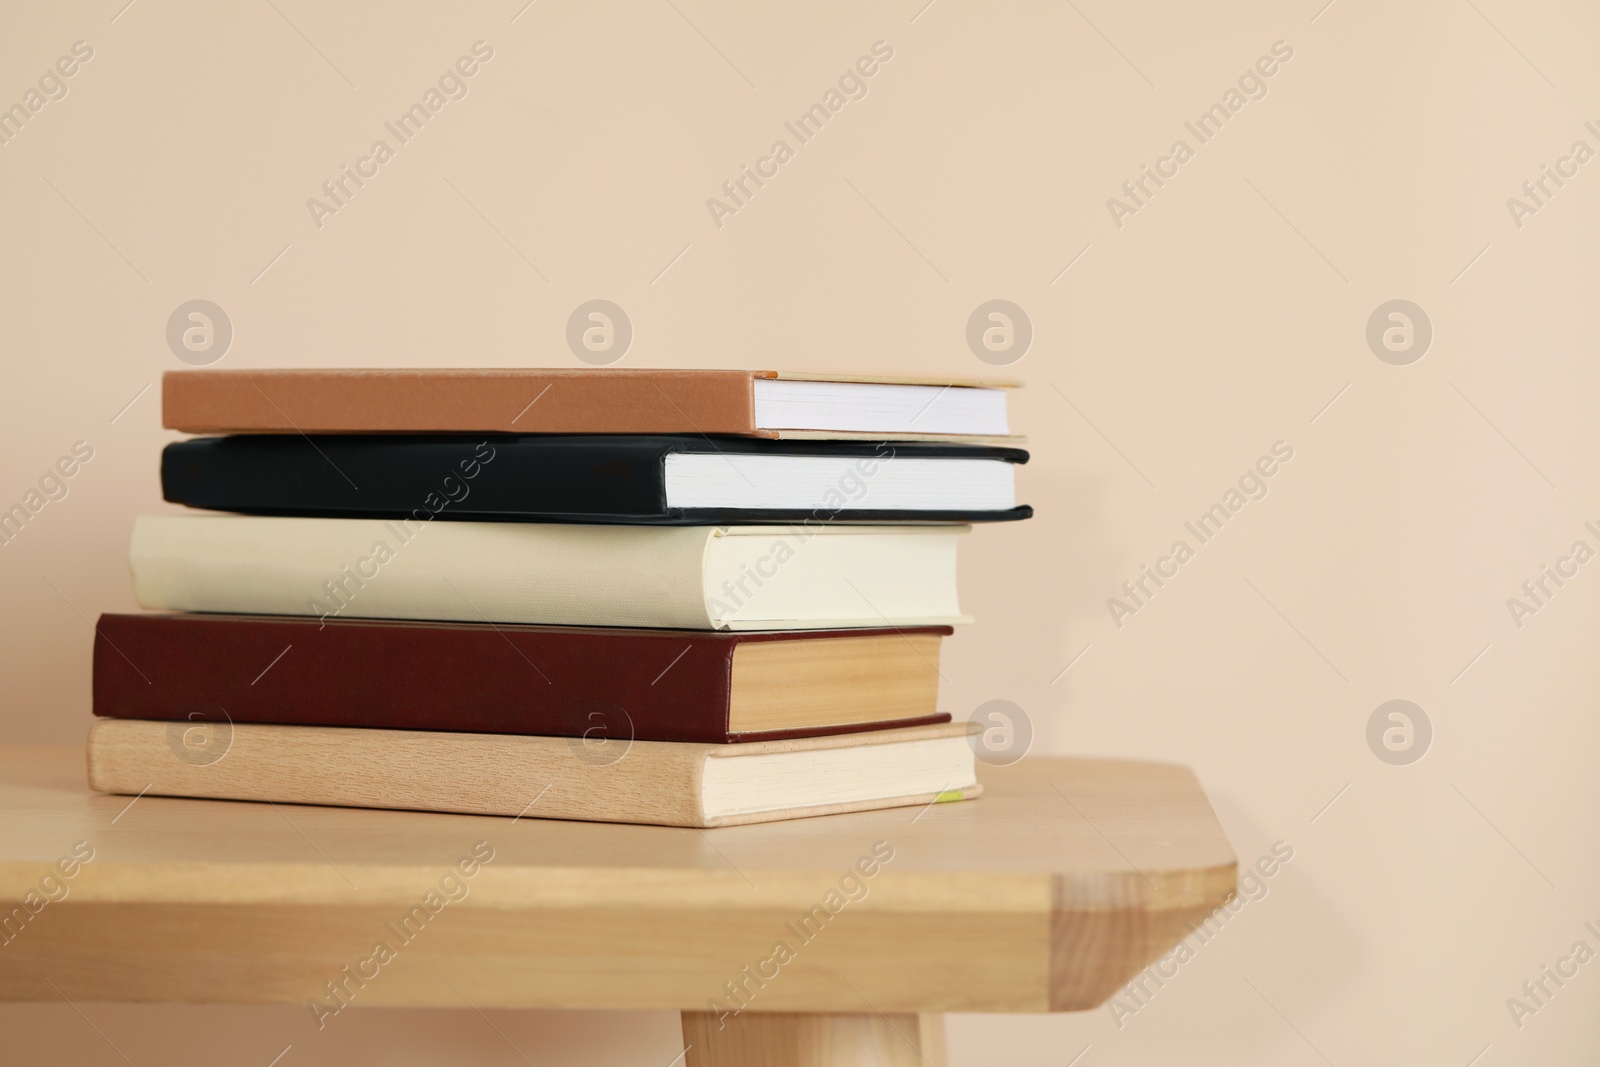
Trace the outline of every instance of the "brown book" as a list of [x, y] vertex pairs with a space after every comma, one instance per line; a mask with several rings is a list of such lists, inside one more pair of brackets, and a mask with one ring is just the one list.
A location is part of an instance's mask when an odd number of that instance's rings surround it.
[[96, 716], [195, 723], [195, 743], [207, 743], [205, 724], [278, 724], [584, 737], [599, 757], [610, 742], [647, 741], [722, 743], [819, 735], [950, 721], [936, 710], [940, 642], [950, 627], [737, 633], [284, 617], [174, 614], [106, 615], [97, 623], [93, 662], [93, 710]]
[[1010, 436], [1006, 395], [1013, 382], [937, 378], [921, 379], [779, 374], [773, 371], [598, 369], [391, 369], [170, 371], [163, 377], [163, 426], [191, 433], [427, 433], [686, 434], [797, 438], [865, 437], [901, 440], [995, 440]]
[[606, 758], [592, 758], [581, 739], [401, 730], [238, 724], [201, 750], [185, 749], [181, 737], [192, 729], [172, 723], [100, 719], [91, 728], [87, 753], [89, 785], [101, 792], [700, 827], [720, 826], [967, 799], [979, 795], [970, 723], [952, 723], [833, 736], [725, 745], [637, 741]]

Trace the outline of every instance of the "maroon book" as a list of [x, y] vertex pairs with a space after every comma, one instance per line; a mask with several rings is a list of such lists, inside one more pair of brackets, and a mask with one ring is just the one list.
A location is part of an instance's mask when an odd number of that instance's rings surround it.
[[950, 721], [936, 709], [939, 641], [953, 631], [944, 626], [873, 630], [729, 632], [563, 627], [212, 614], [106, 614], [97, 623], [93, 661], [93, 711], [96, 716], [153, 720], [361, 727], [712, 743], [800, 737]]

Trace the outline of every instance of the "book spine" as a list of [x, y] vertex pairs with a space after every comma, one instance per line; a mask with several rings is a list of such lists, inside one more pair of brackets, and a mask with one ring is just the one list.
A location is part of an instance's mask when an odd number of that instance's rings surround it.
[[682, 632], [580, 631], [476, 625], [414, 626], [341, 619], [321, 626], [313, 620], [241, 616], [105, 615], [97, 622], [93, 661], [93, 712], [103, 717], [182, 721], [218, 728], [233, 723], [363, 727], [581, 737], [589, 758], [611, 759], [635, 740], [728, 744], [729, 665], [734, 639]]
[[143, 517], [136, 521], [129, 552], [136, 600], [147, 609], [310, 616], [315, 618], [354, 617], [480, 622], [711, 629], [704, 593], [704, 549], [715, 528], [608, 526], [464, 522], [428, 524], [404, 544], [381, 520], [254, 517]]
[[100, 719], [91, 728], [88, 749], [89, 786], [99, 792], [463, 813], [697, 827], [703, 825], [695, 767], [703, 762], [705, 745], [635, 742], [626, 759], [604, 764], [575, 758], [572, 739], [361, 729], [233, 725], [224, 754], [217, 759], [182, 759], [169, 746], [167, 723]]
[[331, 435], [308, 441], [296, 435], [250, 434], [170, 443], [162, 452], [163, 498], [196, 508], [267, 515], [394, 519], [400, 540], [435, 520], [535, 520], [650, 523], [667, 521], [662, 458], [679, 440], [660, 436], [559, 436], [516, 437]]
[[433, 432], [707, 434], [749, 435], [755, 432], [753, 391], [750, 371], [607, 370], [603, 371], [350, 371], [336, 372], [170, 371], [163, 378], [163, 427], [190, 433], [410, 433]]

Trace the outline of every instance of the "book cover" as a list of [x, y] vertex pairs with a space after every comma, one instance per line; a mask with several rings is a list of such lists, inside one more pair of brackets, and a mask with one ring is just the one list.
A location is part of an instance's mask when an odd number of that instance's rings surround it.
[[[910, 418], [892, 420], [897, 438], [909, 440], [947, 436], [957, 424], [982, 427], [970, 435], [984, 438], [1009, 437], [1003, 391], [1016, 387], [1016, 382], [944, 378], [893, 378], [738, 370], [504, 368], [500, 369], [350, 369], [170, 371], [163, 376], [163, 426], [190, 433], [403, 433], [438, 432], [702, 434], [774, 437], [849, 434], [779, 418], [782, 427], [760, 425], [757, 382], [795, 382], [866, 386], [912, 386], [917, 399]], [[993, 394], [1001, 417], [942, 424], [938, 414], [942, 407], [956, 408], [959, 397], [982, 391]], [[884, 425], [862, 429], [886, 431]]]
[[135, 598], [146, 609], [227, 613], [587, 626], [658, 627], [695, 630], [768, 630], [897, 627], [970, 622], [959, 610], [956, 582], [956, 544], [971, 527], [943, 525], [796, 524], [788, 526], [653, 526], [431, 521], [425, 518], [385, 520], [248, 516], [140, 516], [129, 544]]
[[650, 741], [732, 743], [949, 721], [936, 710], [940, 640], [951, 628], [733, 633], [386, 621], [219, 615], [105, 614], [97, 622], [93, 659], [93, 711], [96, 716], [203, 724], [256, 723], [584, 737], [599, 751], [609, 742]]
[[[448, 520], [653, 524], [764, 524], [793, 521], [886, 521], [971, 522], [1017, 520], [1031, 516], [1032, 508], [1016, 505], [1009, 471], [1029, 458], [1019, 449], [899, 442], [783, 441], [660, 435], [648, 436], [262, 435], [195, 439], [166, 445], [161, 468], [164, 499], [193, 507], [250, 514], [394, 518], [433, 514]], [[669, 485], [669, 463], [686, 456], [704, 457], [731, 481], [720, 498], [702, 485]], [[967, 488], [957, 480], [976, 464], [984, 465], [985, 484]], [[736, 506], [759, 494], [765, 507]], [[938, 506], [917, 508], [911, 492]], [[697, 490], [680, 502], [677, 492]]]
[[965, 799], [979, 794], [969, 724], [956, 723], [730, 746], [636, 741], [620, 759], [586, 759], [581, 739], [377, 729], [236, 724], [204, 746], [186, 746], [182, 724], [101, 718], [91, 728], [87, 753], [89, 785], [100, 792], [646, 824], [706, 828]]

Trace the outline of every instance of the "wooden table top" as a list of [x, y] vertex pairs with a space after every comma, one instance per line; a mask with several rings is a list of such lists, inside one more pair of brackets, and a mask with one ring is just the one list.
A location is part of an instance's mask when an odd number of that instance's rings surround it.
[[158, 1001], [391, 1005], [714, 1010], [717, 1003], [760, 1011], [1042, 1011], [1084, 1009], [1101, 1002], [1233, 893], [1235, 858], [1201, 788], [1187, 769], [1166, 764], [1043, 758], [981, 771], [987, 793], [979, 800], [703, 831], [687, 829], [90, 794], [80, 746], [0, 746], [0, 1000]]

